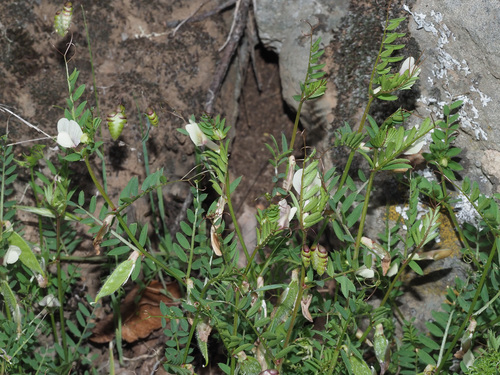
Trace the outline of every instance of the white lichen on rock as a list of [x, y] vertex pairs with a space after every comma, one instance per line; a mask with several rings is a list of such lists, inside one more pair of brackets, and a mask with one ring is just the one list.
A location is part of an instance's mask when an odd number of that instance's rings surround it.
[[[427, 81], [430, 86], [435, 86], [438, 81], [447, 100], [439, 100], [433, 97], [421, 96], [418, 100], [425, 105], [427, 110], [439, 118], [442, 118], [442, 112], [443, 106], [457, 100], [463, 100], [463, 105], [459, 111], [462, 128], [471, 132], [477, 140], [487, 140], [488, 136], [479, 122], [479, 112], [475, 104], [478, 100], [484, 108], [492, 99], [478, 88], [478, 83], [472, 79], [469, 89], [469, 95], [452, 93], [449, 82], [457, 79], [457, 73], [461, 73], [464, 77], [468, 77], [472, 72], [465, 58], [460, 60], [451, 55], [444, 47], [456, 39], [455, 35], [443, 21], [444, 17], [442, 13], [431, 10], [429, 15], [411, 11], [406, 3], [403, 7], [412, 17], [417, 26], [417, 30], [423, 30], [431, 33], [438, 38], [434, 49], [436, 54], [434, 62], [431, 69], [432, 77], [428, 77]], [[470, 93], [477, 93], [479, 97], [478, 99], [472, 97]]]

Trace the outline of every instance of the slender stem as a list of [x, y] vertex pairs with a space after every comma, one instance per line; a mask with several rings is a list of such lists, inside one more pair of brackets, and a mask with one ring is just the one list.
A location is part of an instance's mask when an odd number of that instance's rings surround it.
[[[396, 284], [399, 280], [401, 275], [408, 265], [412, 260], [416, 252], [413, 252], [409, 258], [405, 261], [402, 264], [398, 272], [391, 282], [384, 296], [384, 297], [379, 306], [381, 307], [384, 306], [388, 299], [392, 291]], [[363, 335], [362, 336], [359, 340], [360, 343], [363, 343], [366, 339], [368, 335], [373, 327], [373, 322], [370, 322], [370, 323], [369, 327], [365, 330]]]
[[295, 141], [297, 132], [298, 132], [298, 127], [301, 111], [302, 106], [304, 102], [305, 101], [301, 100], [298, 107], [297, 112], [295, 119], [294, 125], [292, 133], [292, 136], [289, 147], [293, 153]]
[[437, 364], [439, 366], [442, 360], [446, 342], [446, 340], [448, 336], [449, 329], [451, 325], [453, 314], [454, 316], [454, 311], [451, 311], [448, 320], [443, 337], [443, 338], [439, 354]]
[[[188, 263], [188, 267], [186, 273], [186, 279], [189, 279], [191, 271], [194, 254], [195, 240], [197, 233], [196, 229], [199, 224], [197, 223], [198, 217], [199, 206], [200, 205], [196, 204], [196, 210], [195, 208], [194, 218], [195, 218], [192, 225], [192, 231], [190, 249], [190, 253]], [[195, 181], [196, 187], [196, 194], [199, 194], [198, 183], [198, 181]], [[197, 202], [198, 200], [198, 196], [197, 198]]]
[[[290, 341], [293, 330], [294, 324], [298, 314], [298, 312], [301, 307], [301, 302], [304, 290], [305, 280], [305, 267], [301, 266], [301, 275], [299, 283], [299, 290], [295, 302], [294, 309], [292, 313], [290, 323], [290, 327], [288, 328], [286, 337], [283, 346], [283, 350], [287, 347]], [[283, 361], [281, 361], [278, 367], [278, 371], [280, 372]]]
[[[356, 152], [355, 150], [351, 150], [345, 167], [340, 181], [337, 188], [338, 192], [344, 185], [348, 175], [353, 159]], [[370, 107], [372, 103], [375, 98], [371, 95], [367, 104], [358, 128], [357, 132], [360, 133], [364, 130], [364, 125], [366, 121]]]
[[469, 310], [454, 338], [447, 351], [443, 357], [442, 361], [436, 369], [434, 373], [436, 375], [440, 373], [446, 361], [454, 349], [457, 342], [465, 329], [466, 325], [470, 323], [469, 320], [473, 313], [478, 299], [479, 299], [481, 292], [489, 272], [493, 259], [497, 252], [498, 248], [498, 243], [500, 242], [500, 238], [497, 236], [494, 243], [489, 255], [487, 262], [482, 272], [481, 278], [475, 294], [470, 306]]
[[65, 307], [64, 298], [64, 292], [62, 278], [62, 273], [61, 264], [59, 260], [59, 255], [62, 247], [61, 242], [60, 234], [61, 230], [61, 220], [60, 216], [57, 216], [56, 221], [56, 239], [57, 253], [56, 257], [57, 271], [58, 291], [59, 309], [60, 323], [60, 327], [62, 342], [62, 346], [64, 354], [64, 361], [67, 361], [68, 357], [68, 349], [65, 328], [64, 305]]
[[248, 263], [250, 261], [250, 257], [239, 226], [237, 220], [232, 203], [230, 193], [231, 195], [230, 188], [229, 172], [227, 172], [225, 178], [225, 191], [227, 203], [233, 223], [236, 232], [243, 250]]
[[357, 263], [359, 255], [359, 250], [360, 246], [367, 214], [370, 197], [371, 192], [376, 171], [371, 171], [368, 183], [366, 190], [366, 193], [364, 201], [364, 204], [361, 217], [356, 240], [355, 245], [353, 260]]
[[122, 216], [116, 211], [116, 207], [102, 187], [102, 186], [97, 179], [93, 171], [87, 156], [86, 155], [84, 159], [88, 171], [94, 184], [109, 206], [112, 211], [116, 212], [116, 217], [119, 223], [127, 235], [137, 248], [141, 254], [150, 260], [155, 264], [161, 268], [168, 274], [175, 278], [182, 286], [186, 283], [167, 267], [164, 263], [160, 261], [151, 254], [144, 249], [144, 248], [135, 237], [128, 227]]
[[[239, 317], [235, 310], [233, 321], [233, 336], [238, 336], [238, 323]], [[231, 375], [233, 375], [235, 370], [236, 360], [235, 355], [231, 356]], [[240, 297], [239, 292], [238, 290], [235, 294], [235, 302], [234, 307], [236, 310], [239, 303]]]
[[96, 77], [94, 68], [92, 52], [90, 37], [84, 9], [82, 4], [81, 7], [84, 24], [88, 49], [89, 56], [89, 60], [91, 63], [91, 69], [93, 88], [96, 104], [96, 114], [98, 118], [100, 115], [98, 93], [96, 81]]
[[337, 346], [336, 347], [333, 355], [332, 360], [330, 363], [328, 375], [329, 375], [333, 374], [333, 370], [335, 369], [343, 342], [343, 338], [346, 332], [352, 316], [353, 315], [349, 314], [349, 317], [344, 323], [341, 334], [337, 342]]

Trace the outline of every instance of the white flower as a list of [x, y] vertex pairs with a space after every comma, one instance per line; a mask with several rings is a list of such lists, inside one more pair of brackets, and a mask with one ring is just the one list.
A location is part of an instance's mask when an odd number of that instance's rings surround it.
[[39, 303], [40, 306], [55, 307], [60, 307], [60, 304], [57, 298], [52, 294], [49, 294], [43, 298]]
[[[297, 193], [301, 194], [302, 183], [302, 179], [303, 169], [300, 169], [295, 172], [293, 179], [293, 186]], [[308, 190], [315, 186], [321, 186], [321, 180], [318, 175], [317, 173], [314, 179], [310, 185], [306, 188]]]
[[371, 269], [368, 268], [364, 265], [357, 270], [355, 272], [356, 275], [366, 279], [369, 278], [374, 278], [375, 274], [375, 272]]
[[[315, 176], [311, 183], [301, 191], [302, 189], [302, 181], [303, 169], [298, 169], [295, 173], [293, 177], [293, 181], [292, 183], [294, 188], [299, 195], [301, 194], [303, 195], [307, 193], [311, 189], [319, 187], [318, 191], [313, 195], [317, 197], [320, 193], [321, 187], [321, 178], [320, 180], [317, 170]], [[305, 199], [303, 208], [305, 207], [310, 203], [311, 199]], [[309, 216], [309, 212], [305, 212], [301, 215], [303, 220], [308, 216]]]
[[415, 77], [419, 75], [421, 70], [416, 66], [415, 65], [415, 59], [412, 57], [408, 57], [403, 63], [400, 69], [399, 74], [401, 77], [407, 70], [408, 72], [408, 76], [411, 77]]
[[280, 217], [278, 223], [278, 228], [281, 229], [285, 229], [289, 227], [289, 223], [293, 218], [297, 210], [296, 206], [292, 208], [287, 203], [285, 199], [281, 199], [278, 204], [280, 209]]
[[83, 132], [78, 123], [73, 120], [69, 120], [65, 118], [62, 118], [58, 121], [57, 126], [58, 134], [57, 139], [57, 143], [61, 146], [67, 148], [73, 148], [77, 146], [80, 142], [83, 135]]
[[212, 141], [202, 132], [197, 123], [190, 119], [188, 124], [185, 127], [185, 128], [189, 135], [193, 143], [198, 147], [205, 146], [215, 151], [219, 151], [219, 146]]
[[422, 137], [420, 140], [415, 143], [408, 149], [403, 152], [404, 155], [413, 155], [419, 153], [425, 144], [426, 143], [424, 139]]
[[[424, 138], [426, 137], [421, 137], [420, 139], [415, 142], [412, 146], [403, 152], [403, 155], [413, 155], [419, 153], [425, 144], [426, 142]], [[419, 125], [415, 126], [418, 130], [418, 126]], [[405, 137], [405, 141], [406, 143], [406, 139]]]
[[4, 257], [3, 261], [4, 265], [16, 263], [19, 258], [21, 254], [21, 250], [18, 246], [10, 245]]

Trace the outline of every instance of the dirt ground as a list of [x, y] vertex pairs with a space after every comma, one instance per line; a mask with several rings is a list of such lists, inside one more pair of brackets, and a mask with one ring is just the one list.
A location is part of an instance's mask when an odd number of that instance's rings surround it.
[[[145, 177], [138, 115], [151, 105], [160, 116], [160, 126], [152, 130], [148, 147], [151, 172], [163, 167], [169, 180], [178, 180], [194, 166], [194, 149], [189, 140], [175, 130], [185, 124], [173, 111], [187, 119], [192, 114], [198, 117], [203, 113], [207, 92], [222, 53], [217, 50], [223, 46], [231, 27], [234, 11], [231, 7], [200, 22], [183, 24], [175, 33], [166, 23], [176, 20], [183, 20], [196, 13], [201, 14], [215, 7], [219, 2], [169, 0], [149, 2], [126, 0], [100, 2], [87, 0], [76, 2], [70, 33], [63, 39], [53, 31], [54, 13], [63, 6], [61, 1], [23, 2], [7, 0], [0, 3], [0, 103], [35, 126], [55, 137], [57, 120], [62, 117], [68, 92], [63, 55], [68, 45], [69, 73], [76, 67], [80, 72], [78, 83], [87, 85], [83, 97], [103, 119], [121, 103], [125, 106], [129, 120], [119, 140], [114, 143], [109, 134], [104, 134], [110, 195], [114, 200], [132, 177], [137, 176], [141, 182]], [[245, 175], [235, 198], [237, 215], [254, 210], [259, 198], [270, 188], [273, 171], [267, 161], [270, 155], [264, 145], [272, 133], [278, 140], [282, 131], [289, 136], [294, 124], [281, 99], [277, 57], [259, 47], [256, 51], [257, 74], [250, 66], [240, 67], [238, 58], [234, 58], [220, 97], [216, 102], [215, 111], [227, 117], [234, 128], [230, 166], [233, 176]], [[125, 367], [118, 366], [117, 374], [148, 374], [160, 367], [164, 338], [157, 332], [147, 339], [124, 345]], [[9, 142], [16, 143], [14, 155], [18, 158], [37, 142], [47, 145], [46, 156], [53, 161], [57, 152], [55, 141], [48, 139], [25, 142], [42, 137], [39, 132], [0, 112], [0, 134], [9, 133]], [[173, 223], [187, 194], [188, 184], [175, 184], [163, 191], [169, 216], [168, 222]], [[100, 274], [98, 266], [85, 267], [82, 275], [87, 293], [95, 295], [105, 275]], [[104, 374], [109, 372], [108, 345], [94, 344], [92, 351], [100, 355], [94, 365]], [[83, 165], [75, 165], [76, 183], [90, 195], [96, 192], [86, 181], [90, 180]], [[147, 221], [148, 207], [144, 201], [134, 206], [136, 218], [140, 221]], [[19, 218], [27, 225], [26, 234], [36, 233], [34, 218], [20, 213]], [[83, 232], [86, 239], [77, 251], [82, 255], [93, 255], [89, 237]], [[18, 180], [20, 193], [26, 190], [28, 177], [21, 175]], [[98, 103], [93, 92], [92, 67], [95, 73]], [[85, 12], [91, 46], [87, 42], [83, 16]], [[239, 79], [243, 84], [239, 101], [237, 92]], [[256, 75], [262, 84], [261, 92], [257, 88]], [[31, 204], [29, 193], [22, 204]], [[100, 170], [99, 163], [95, 160], [95, 167]]]

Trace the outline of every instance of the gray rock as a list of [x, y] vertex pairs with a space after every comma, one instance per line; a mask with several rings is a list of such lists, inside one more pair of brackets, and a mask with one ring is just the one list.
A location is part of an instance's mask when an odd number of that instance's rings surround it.
[[[298, 103], [291, 97], [301, 93], [298, 79], [303, 80], [307, 71], [309, 40], [305, 35], [310, 33], [310, 27], [303, 21], [306, 20], [313, 25], [319, 24], [314, 33], [313, 39], [321, 38], [323, 47], [328, 45], [333, 38], [334, 32], [340, 26], [340, 22], [347, 12], [349, 2], [345, 0], [320, 0], [316, 1], [306, 0], [297, 0], [283, 1], [266, 0], [256, 2], [255, 13], [259, 36], [265, 47], [274, 51], [279, 54], [280, 75], [283, 99], [293, 110], [297, 111]], [[301, 120], [311, 136], [307, 139], [319, 140], [332, 120], [331, 114], [336, 102], [334, 87], [329, 87], [326, 96], [303, 107]]]
[[[464, 0], [417, 0], [412, 7], [404, 6], [412, 21], [409, 26], [411, 35], [415, 38], [423, 52], [421, 94], [419, 106], [423, 115], [433, 114], [435, 116], [442, 114], [442, 106], [458, 99], [464, 100], [464, 104], [460, 111], [461, 130], [464, 132], [459, 136], [457, 145], [465, 150], [465, 158], [472, 161], [483, 160], [485, 150], [500, 151], [500, 134], [495, 130], [496, 116], [500, 111], [500, 104], [498, 88], [500, 81], [500, 33], [491, 31], [500, 29], [500, 2], [493, 0], [470, 1]], [[466, 164], [464, 174], [479, 182], [483, 192], [490, 194], [496, 191], [496, 179], [500, 177], [497, 169], [492, 173], [492, 169], [481, 169], [474, 162]]]

